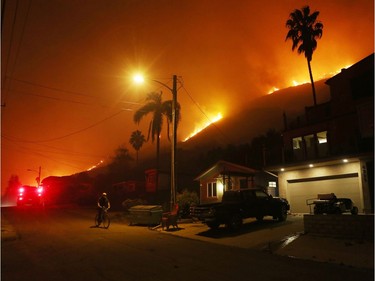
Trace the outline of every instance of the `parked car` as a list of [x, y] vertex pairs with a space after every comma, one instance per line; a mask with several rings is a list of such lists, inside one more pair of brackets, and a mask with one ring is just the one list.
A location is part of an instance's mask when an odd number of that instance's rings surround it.
[[200, 220], [212, 229], [218, 228], [221, 224], [225, 224], [228, 228], [237, 229], [241, 227], [243, 222], [243, 219], [253, 217], [260, 221], [266, 216], [270, 216], [281, 221], [285, 221], [287, 217], [287, 213], [290, 208], [288, 201], [283, 198], [274, 197], [267, 194], [263, 189], [241, 189], [239, 190], [235, 190], [225, 191], [223, 195], [222, 202], [208, 205], [202, 205], [191, 208], [191, 216]]

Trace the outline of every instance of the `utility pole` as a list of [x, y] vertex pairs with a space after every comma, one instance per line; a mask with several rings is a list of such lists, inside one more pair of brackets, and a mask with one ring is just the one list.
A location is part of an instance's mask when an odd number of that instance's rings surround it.
[[172, 124], [173, 130], [172, 135], [173, 139], [172, 141], [171, 162], [171, 211], [173, 210], [174, 206], [176, 203], [176, 158], [177, 136], [177, 112], [176, 114], [177, 106], [177, 75], [173, 75], [172, 100]]
[[40, 186], [41, 178], [41, 166], [39, 166], [39, 171], [37, 180], [38, 186], [39, 187]]

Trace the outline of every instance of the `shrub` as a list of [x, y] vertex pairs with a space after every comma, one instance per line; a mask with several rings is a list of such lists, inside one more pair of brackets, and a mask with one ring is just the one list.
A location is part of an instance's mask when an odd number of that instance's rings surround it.
[[179, 206], [180, 213], [180, 217], [183, 218], [189, 217], [190, 213], [190, 206], [193, 205], [198, 205], [199, 203], [199, 197], [197, 193], [195, 192], [191, 192], [186, 189], [181, 193], [178, 193], [177, 196], [177, 202]]

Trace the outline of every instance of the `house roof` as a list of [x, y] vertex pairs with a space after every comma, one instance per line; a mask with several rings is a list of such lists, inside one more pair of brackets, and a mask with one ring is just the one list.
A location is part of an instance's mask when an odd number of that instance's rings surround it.
[[369, 69], [373, 70], [374, 66], [374, 53], [373, 53], [349, 67], [345, 69], [345, 68], [341, 70], [341, 72], [330, 78], [325, 82], [328, 85], [332, 84], [333, 81], [340, 81], [340, 79], [347, 79], [347, 77], [356, 76], [360, 73], [361, 73]]
[[199, 180], [203, 179], [212, 178], [216, 177], [220, 175], [237, 175], [248, 176], [252, 176], [259, 172], [259, 171], [251, 168], [232, 163], [221, 160], [215, 164], [207, 170], [194, 179]]

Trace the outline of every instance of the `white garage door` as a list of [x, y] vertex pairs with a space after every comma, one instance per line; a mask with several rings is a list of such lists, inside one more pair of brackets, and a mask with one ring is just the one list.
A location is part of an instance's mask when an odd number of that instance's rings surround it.
[[317, 194], [334, 193], [337, 197], [348, 198], [352, 199], [360, 211], [363, 209], [362, 203], [360, 199], [359, 178], [358, 177], [338, 178], [339, 179], [332, 178], [314, 181], [308, 181], [288, 182], [287, 193], [287, 198], [290, 204], [292, 213], [310, 213], [310, 207], [306, 203], [306, 199], [317, 198]]

